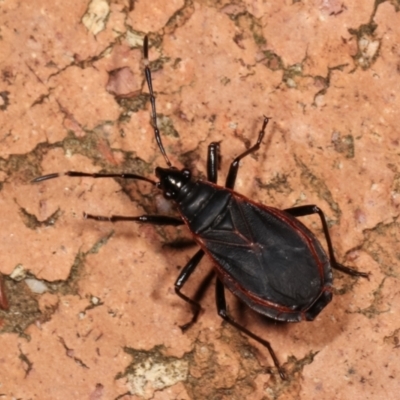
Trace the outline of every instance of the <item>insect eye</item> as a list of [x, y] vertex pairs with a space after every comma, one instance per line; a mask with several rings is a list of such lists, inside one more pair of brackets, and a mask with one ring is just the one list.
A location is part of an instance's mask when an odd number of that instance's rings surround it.
[[181, 171], [184, 177], [189, 180], [191, 177], [191, 171], [188, 169], [184, 169]]

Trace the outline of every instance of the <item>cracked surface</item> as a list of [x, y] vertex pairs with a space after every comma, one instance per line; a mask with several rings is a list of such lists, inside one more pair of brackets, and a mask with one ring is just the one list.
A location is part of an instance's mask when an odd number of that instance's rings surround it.
[[[0, 272], [0, 394], [4, 399], [64, 399], [68, 398], [111, 399], [370, 399], [393, 398], [399, 393], [400, 235], [400, 134], [398, 130], [400, 50], [399, 1], [334, 1], [330, 0], [274, 2], [244, 1], [125, 1], [90, 0], [55, 4], [47, 0], [18, 3], [6, 0], [0, 4], [0, 201], [2, 214]], [[102, 215], [174, 214], [169, 203], [153, 188], [143, 182], [63, 177], [33, 185], [29, 181], [39, 175], [70, 170], [90, 172], [130, 172], [152, 177], [155, 166], [165, 166], [154, 139], [150, 121], [148, 94], [144, 81], [141, 44], [145, 33], [149, 33], [151, 66], [164, 145], [173, 165], [190, 167], [200, 178], [206, 176], [206, 148], [211, 141], [222, 141], [221, 183], [233, 158], [254, 142], [264, 114], [273, 118], [260, 151], [242, 162], [235, 190], [269, 205], [281, 208], [316, 203], [326, 212], [338, 260], [372, 274], [369, 281], [334, 273], [335, 297], [313, 323], [279, 324], [264, 319], [227, 297], [233, 314], [250, 329], [271, 342], [290, 379], [281, 381], [266, 350], [223, 323], [215, 312], [213, 285], [204, 293], [199, 321], [184, 335], [178, 326], [190, 319], [190, 310], [173, 292], [179, 266], [183, 266], [196, 251], [195, 247], [170, 245], [191, 238], [184, 227], [162, 228], [124, 222], [113, 225], [82, 218], [83, 212]], [[183, 291], [192, 294], [210, 270], [210, 262], [203, 261]], [[322, 233], [316, 217], [303, 219], [316, 233]]]

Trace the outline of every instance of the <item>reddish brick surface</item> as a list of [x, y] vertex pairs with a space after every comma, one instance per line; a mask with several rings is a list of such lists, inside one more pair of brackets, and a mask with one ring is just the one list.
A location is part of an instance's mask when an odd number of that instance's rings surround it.
[[[331, 0], [270, 2], [140, 1], [6, 2], [1, 3], [0, 164], [0, 266], [10, 310], [0, 312], [0, 393], [4, 399], [240, 399], [395, 399], [400, 391], [400, 327], [399, 254], [400, 155], [399, 111], [400, 15], [397, 1], [384, 1], [375, 10], [374, 0], [342, 1]], [[255, 140], [263, 115], [272, 117], [267, 136], [259, 152], [243, 161], [235, 189], [261, 202], [281, 208], [316, 203], [327, 213], [338, 260], [372, 274], [370, 280], [356, 279], [335, 272], [335, 298], [313, 323], [274, 324], [242, 308], [228, 295], [231, 310], [247, 327], [270, 341], [289, 376], [288, 382], [281, 381], [266, 350], [221, 322], [215, 312], [213, 283], [203, 298], [204, 311], [193, 328], [183, 335], [178, 326], [190, 319], [190, 310], [174, 293], [173, 286], [179, 270], [196, 250], [176, 250], [164, 244], [190, 236], [184, 228], [174, 229], [123, 223], [113, 225], [81, 218], [84, 212], [103, 215], [172, 212], [158, 192], [144, 183], [64, 177], [33, 185], [30, 179], [43, 174], [68, 170], [137, 172], [152, 177], [155, 165], [165, 166], [154, 140], [144, 82], [141, 44], [145, 33], [150, 34], [150, 53], [158, 111], [162, 120], [164, 144], [172, 162], [180, 168], [184, 163], [199, 176], [204, 176], [207, 144], [221, 140], [222, 156], [221, 182], [233, 158]], [[206, 258], [183, 291], [191, 294], [212, 266]], [[26, 277], [45, 283], [48, 290], [42, 294], [32, 293]], [[321, 234], [317, 218], [305, 218], [306, 223]]]

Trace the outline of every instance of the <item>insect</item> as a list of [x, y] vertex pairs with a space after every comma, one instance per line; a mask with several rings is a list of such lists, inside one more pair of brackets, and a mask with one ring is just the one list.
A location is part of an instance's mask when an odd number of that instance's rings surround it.
[[[105, 216], [85, 214], [86, 218], [102, 221], [132, 221], [157, 225], [186, 225], [200, 248], [182, 269], [175, 283], [175, 292], [183, 300], [191, 305], [193, 314], [190, 321], [181, 327], [184, 332], [197, 320], [201, 308], [200, 304], [182, 292], [183, 287], [206, 253], [211, 258], [216, 272], [216, 303], [218, 314], [227, 322], [267, 348], [282, 379], [286, 378], [285, 370], [281, 366], [270, 343], [252, 332], [234, 320], [228, 312], [225, 296], [225, 287], [252, 309], [272, 319], [287, 322], [312, 321], [332, 299], [332, 267], [354, 276], [368, 277], [368, 274], [346, 267], [336, 261], [328, 228], [323, 212], [315, 205], [306, 205], [281, 210], [260, 204], [234, 191], [240, 161], [258, 150], [264, 137], [269, 120], [265, 116], [256, 143], [234, 159], [230, 166], [224, 187], [217, 185], [219, 150], [219, 143], [213, 142], [208, 146], [207, 169], [207, 181], [193, 179], [189, 168], [178, 169], [172, 165], [164, 148], [157, 121], [156, 103], [148, 57], [149, 42], [146, 35], [143, 46], [145, 65], [145, 75], [150, 96], [152, 126], [158, 147], [164, 158], [168, 168], [156, 167], [155, 172], [158, 181], [132, 173], [109, 174], [72, 171], [50, 174], [35, 178], [35, 183], [65, 175], [71, 177], [114, 178], [134, 179], [145, 181], [161, 190], [165, 198], [175, 203], [179, 216], [175, 217], [159, 215], [121, 216], [117, 215]], [[327, 244], [328, 255], [312, 232], [296, 218], [317, 213], [320, 219]]]

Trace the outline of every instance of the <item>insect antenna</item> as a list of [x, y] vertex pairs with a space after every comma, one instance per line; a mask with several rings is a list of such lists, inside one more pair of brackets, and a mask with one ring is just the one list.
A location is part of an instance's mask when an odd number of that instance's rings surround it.
[[157, 121], [156, 105], [154, 93], [152, 84], [152, 80], [151, 71], [149, 67], [148, 48], [148, 38], [147, 34], [144, 38], [143, 50], [144, 54], [145, 73], [147, 84], [149, 89], [152, 112], [151, 119], [152, 117], [152, 124], [154, 131], [156, 141], [161, 152], [164, 157], [168, 167], [173, 167], [165, 151], [158, 126]]
[[90, 173], [75, 171], [68, 171], [61, 173], [53, 173], [41, 176], [35, 178], [30, 182], [34, 183], [56, 178], [63, 176], [76, 177], [81, 177], [104, 178], [115, 178], [128, 179], [141, 180], [150, 183], [154, 186], [156, 186], [157, 182], [149, 178], [139, 175], [131, 173]]
[[[165, 151], [157, 122], [157, 117], [155, 97], [152, 85], [152, 80], [151, 71], [149, 67], [148, 48], [148, 36], [146, 35], [144, 39], [143, 51], [144, 57], [146, 79], [149, 90], [151, 107], [152, 109], [151, 114], [152, 124], [156, 141], [160, 150], [164, 157], [168, 167], [173, 167]], [[158, 183], [153, 180], [140, 175], [129, 173], [88, 173], [77, 171], [68, 171], [63, 173], [53, 173], [37, 177], [32, 180], [33, 183], [39, 182], [60, 177], [60, 176], [81, 177], [104, 178], [116, 178], [140, 180], [150, 183], [156, 187]]]

